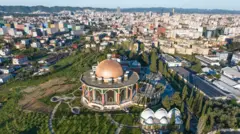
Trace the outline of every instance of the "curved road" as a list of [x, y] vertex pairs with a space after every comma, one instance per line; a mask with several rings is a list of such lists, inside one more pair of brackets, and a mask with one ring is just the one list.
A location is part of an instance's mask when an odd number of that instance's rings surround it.
[[63, 102], [60, 101], [54, 108], [54, 109], [51, 113], [48, 126], [49, 126], [49, 131], [50, 129], [51, 134], [54, 134], [53, 126], [52, 125], [52, 121], [56, 112], [58, 108], [61, 104]]

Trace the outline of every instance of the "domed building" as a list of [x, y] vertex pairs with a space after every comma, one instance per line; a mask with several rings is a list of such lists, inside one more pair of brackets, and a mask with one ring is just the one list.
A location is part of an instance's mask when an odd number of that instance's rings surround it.
[[103, 61], [97, 66], [96, 71], [96, 76], [98, 77], [102, 77], [106, 79], [113, 78], [117, 78], [122, 76], [123, 75], [123, 71], [122, 67], [117, 61], [111, 60], [105, 60]]
[[101, 110], [116, 110], [122, 108], [131, 106], [133, 103], [132, 99], [133, 99], [134, 94], [136, 94], [138, 90], [138, 84], [139, 76], [136, 72], [129, 70], [124, 70], [120, 63], [118, 61], [110, 59], [108, 59], [104, 60], [97, 65], [92, 67], [92, 70], [90, 70], [86, 72], [81, 76], [82, 88], [82, 102], [87, 106], [94, 109]]
[[162, 130], [166, 130], [168, 125], [170, 124], [170, 121], [174, 114], [175, 120], [174, 118], [174, 122], [176, 127], [180, 128], [183, 123], [182, 119], [181, 118], [181, 112], [176, 108], [171, 109], [168, 113], [164, 108], [161, 108], [159, 109], [154, 113], [151, 109], [147, 108], [141, 113], [140, 118], [140, 122], [142, 126], [143, 129], [147, 130], [158, 129]]

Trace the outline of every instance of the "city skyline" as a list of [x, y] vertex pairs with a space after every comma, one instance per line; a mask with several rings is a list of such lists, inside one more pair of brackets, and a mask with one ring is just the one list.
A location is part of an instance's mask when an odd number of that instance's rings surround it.
[[124, 8], [142, 8], [159, 7], [180, 8], [188, 8], [209, 9], [214, 9], [235, 10], [240, 10], [240, 7], [235, 4], [238, 0], [231, 0], [227, 1], [223, 0], [213, 0], [210, 2], [207, 0], [197, 1], [199, 0], [180, 0], [182, 1], [175, 0], [171, 0], [167, 1], [163, 0], [157, 1], [158, 0], [138, 1], [135, 0], [131, 1], [123, 0], [120, 2], [116, 2], [112, 3], [110, 0], [106, 0], [100, 1], [92, 0], [84, 1], [84, 4], [79, 1], [75, 0], [71, 0], [67, 1], [59, 0], [57, 4], [55, 3], [51, 3], [47, 0], [38, 1], [26, 0], [7, 0], [9, 1], [4, 1], [0, 4], [2, 5], [15, 6], [15, 5], [34, 6], [40, 5], [47, 6], [64, 6], [85, 7], [89, 7], [110, 8], [115, 8], [119, 7]]

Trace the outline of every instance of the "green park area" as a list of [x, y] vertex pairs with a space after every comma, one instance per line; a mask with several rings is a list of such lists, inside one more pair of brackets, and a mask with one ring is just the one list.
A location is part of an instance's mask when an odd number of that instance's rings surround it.
[[[3, 105], [0, 109], [0, 129], [1, 133], [11, 134], [13, 133], [46, 134], [50, 133], [48, 124], [50, 111], [51, 112], [56, 104], [50, 101], [51, 97], [56, 96], [67, 95], [81, 86], [79, 79], [82, 73], [92, 68], [91, 66], [106, 58], [106, 54], [109, 53], [109, 49], [105, 51], [96, 53], [91, 50], [76, 51], [71, 55], [66, 58], [61, 60], [54, 65], [50, 66], [51, 73], [41, 76], [33, 77], [29, 76], [22, 80], [18, 80], [14, 79], [1, 86], [0, 95], [0, 103]], [[85, 108], [81, 108], [81, 115], [73, 115], [66, 104], [60, 104], [53, 121], [53, 126], [55, 133], [63, 134], [74, 133], [114, 133], [118, 127], [117, 125], [111, 123], [111, 121], [107, 115], [107, 113], [98, 113]], [[122, 120], [122, 117], [126, 117], [124, 112], [121, 112], [116, 114], [116, 120], [120, 119], [120, 123], [125, 123], [130, 120], [135, 124], [138, 122], [133, 122], [132, 118]], [[72, 102], [72, 105], [82, 107], [79, 97]], [[133, 133], [141, 131], [137, 129], [135, 130], [129, 130]], [[81, 96], [81, 92], [76, 92], [74, 95]], [[139, 110], [135, 117], [140, 115]], [[110, 113], [114, 115], [116, 113]]]
[[[98, 57], [104, 56], [104, 53], [97, 53], [93, 54], [90, 52], [81, 52], [79, 51], [64, 59], [63, 59], [56, 64], [50, 67], [51, 69], [51, 73], [43, 76], [35, 77], [30, 77], [24, 80], [12, 80], [5, 84], [1, 86], [0, 95], [0, 102], [3, 106], [0, 110], [0, 129], [1, 133], [32, 133], [40, 133], [45, 134], [50, 133], [48, 126], [49, 113], [53, 108], [55, 104], [50, 102], [51, 96], [58, 95], [66, 94], [71, 91], [80, 88], [80, 83], [79, 78], [83, 72], [91, 68], [92, 65], [97, 63]], [[84, 116], [83, 119], [73, 117], [65, 120], [87, 120], [88, 116]], [[106, 123], [99, 123], [102, 125], [107, 124], [107, 119], [103, 116], [98, 119], [102, 120]], [[67, 125], [62, 123], [63, 124], [57, 124], [56, 123], [56, 127], [61, 127], [61, 125], [71, 128], [72, 124]], [[108, 131], [114, 131], [114, 127], [108, 124], [106, 130], [112, 129]], [[77, 104], [81, 103], [76, 100], [73, 104]], [[82, 130], [86, 131], [85, 127], [83, 125]], [[69, 109], [67, 112], [72, 115]], [[61, 122], [57, 117], [56, 122], [60, 121]], [[59, 132], [64, 129], [60, 129]]]
[[[18, 134], [22, 133], [31, 134], [50, 134], [48, 123], [50, 113], [57, 104], [50, 101], [51, 97], [58, 96], [67, 95], [81, 86], [79, 79], [82, 73], [91, 68], [91, 66], [106, 58], [106, 54], [110, 51], [96, 52], [89, 50], [87, 51], [77, 51], [68, 57], [59, 61], [54, 65], [50, 67], [51, 73], [44, 75], [45, 76], [33, 77], [29, 76], [29, 78], [24, 80], [13, 80], [2, 86], [0, 92], [0, 103], [4, 104], [0, 110], [0, 132], [8, 134]], [[171, 97], [164, 97], [158, 105], [151, 107], [154, 111], [162, 107], [168, 110], [172, 108], [177, 107], [182, 113], [184, 125], [183, 134], [192, 133], [191, 124], [196, 122], [198, 130], [202, 133], [210, 132], [214, 127], [221, 128], [240, 128], [240, 109], [235, 100], [228, 101], [218, 100], [210, 100], [205, 98], [198, 90], [189, 88], [175, 73], [170, 72], [166, 65], [156, 58], [158, 51], [155, 50], [150, 53], [144, 53], [140, 55], [134, 52], [125, 53], [124, 49], [118, 48], [117, 53], [124, 54], [145, 64], [145, 66], [149, 66], [152, 72], [160, 71], [176, 91]], [[138, 121], [140, 114], [144, 108], [142, 107], [134, 107], [130, 108], [130, 115], [122, 111], [110, 112], [102, 113], [83, 108], [79, 98], [78, 98], [71, 102], [71, 105], [81, 107], [80, 115], [73, 115], [70, 110], [67, 104], [61, 104], [58, 108], [53, 121], [53, 128], [56, 134], [82, 133], [84, 134], [88, 133], [97, 134], [95, 133], [111, 134], [116, 132], [119, 126], [113, 123], [112, 120], [124, 125], [135, 126], [139, 125]], [[140, 134], [141, 130], [138, 128], [133, 128], [123, 127], [120, 132], [122, 134]], [[79, 97], [81, 96], [81, 92], [76, 92], [75, 95]]]

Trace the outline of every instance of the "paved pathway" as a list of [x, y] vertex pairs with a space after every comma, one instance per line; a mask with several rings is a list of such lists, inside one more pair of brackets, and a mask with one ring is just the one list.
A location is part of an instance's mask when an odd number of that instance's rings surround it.
[[60, 101], [54, 108], [52, 112], [51, 113], [48, 125], [49, 129], [51, 133], [52, 134], [54, 134], [54, 130], [52, 125], [52, 121], [56, 112], [58, 108], [61, 104], [63, 102]]
[[220, 131], [220, 132], [231, 133], [239, 134], [240, 133], [240, 129], [234, 129], [230, 128], [228, 129], [220, 129], [209, 132], [207, 133], [210, 134], [215, 134]]
[[115, 134], [119, 134], [121, 131], [123, 127], [121, 126], [119, 126], [115, 133]]
[[118, 125], [118, 128], [115, 133], [115, 134], [119, 134], [120, 133], [122, 128], [124, 127], [133, 128], [140, 128], [141, 130], [141, 127], [139, 126], [133, 126], [122, 124], [121, 124], [117, 122], [112, 118], [111, 114], [108, 114], [108, 116], [112, 123], [116, 125], [117, 127]]
[[[76, 98], [80, 98], [78, 97], [77, 97], [73, 94], [79, 89], [75, 90], [71, 93], [69, 94], [73, 96], [74, 97], [67, 97], [65, 96], [60, 98], [60, 100], [56, 106], [54, 108], [50, 115], [50, 116], [48, 124], [49, 130], [51, 134], [54, 134], [54, 130], [52, 125], [52, 121], [56, 112], [58, 108], [62, 103], [63, 102], [69, 105], [70, 109], [71, 107], [69, 103], [76, 99]], [[69, 100], [71, 101], [68, 102], [64, 102], [68, 100]]]

